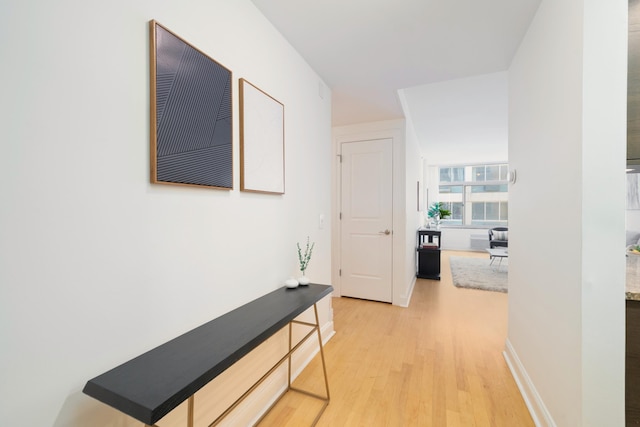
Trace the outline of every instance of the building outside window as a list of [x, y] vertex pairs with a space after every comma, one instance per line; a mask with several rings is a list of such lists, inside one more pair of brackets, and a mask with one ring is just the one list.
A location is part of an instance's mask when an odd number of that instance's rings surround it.
[[483, 165], [466, 165], [439, 167], [439, 193], [437, 200], [443, 203], [444, 207], [452, 212], [451, 217], [443, 220], [443, 224], [452, 225], [485, 227], [506, 226], [508, 221], [508, 199], [507, 164], [485, 164]]

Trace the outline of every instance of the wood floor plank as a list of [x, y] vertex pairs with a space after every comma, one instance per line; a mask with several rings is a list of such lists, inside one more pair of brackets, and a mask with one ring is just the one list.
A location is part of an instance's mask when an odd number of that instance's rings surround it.
[[[396, 307], [388, 304], [347, 298], [334, 298], [332, 302], [336, 334], [324, 348], [331, 395], [331, 401], [317, 425], [322, 426], [458, 426], [524, 427], [535, 426], [502, 355], [507, 332], [507, 294], [477, 290], [456, 288], [452, 283], [449, 264], [449, 255], [488, 258], [485, 254], [443, 251], [441, 281], [417, 279], [409, 308]], [[260, 427], [309, 425], [315, 414], [298, 401], [289, 401], [287, 395], [261, 423]], [[318, 383], [322, 381], [321, 367], [317, 356], [295, 382], [297, 387], [318, 389]]]

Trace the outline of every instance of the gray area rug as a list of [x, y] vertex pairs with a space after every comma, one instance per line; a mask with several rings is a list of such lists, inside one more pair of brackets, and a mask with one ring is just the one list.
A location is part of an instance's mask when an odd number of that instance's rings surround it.
[[495, 268], [499, 262], [499, 258], [494, 261], [494, 266], [490, 266], [490, 262], [488, 258], [480, 258], [460, 257], [450, 256], [450, 264], [453, 282], [456, 287], [477, 289], [501, 292], [507, 292], [508, 280], [508, 259], [503, 259], [500, 268]]

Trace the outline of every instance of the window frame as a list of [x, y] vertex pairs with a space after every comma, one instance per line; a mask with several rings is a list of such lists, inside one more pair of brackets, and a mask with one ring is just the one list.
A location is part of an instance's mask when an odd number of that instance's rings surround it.
[[[489, 163], [482, 163], [451, 165], [436, 165], [438, 182], [437, 188], [438, 200], [449, 210], [454, 214], [454, 205], [462, 212], [462, 216], [458, 215], [442, 220], [442, 224], [450, 227], [473, 228], [484, 228], [508, 225], [508, 194], [509, 190], [507, 177], [508, 163], [502, 162], [493, 162]], [[448, 176], [451, 180], [455, 175], [453, 169], [463, 169], [463, 181], [441, 181], [442, 176], [441, 169], [449, 169]], [[487, 205], [497, 203], [498, 220], [487, 219]], [[505, 178], [487, 180], [488, 169], [497, 167], [498, 178]], [[479, 205], [483, 204], [482, 210], [483, 214], [481, 219], [474, 218], [474, 207]], [[498, 191], [473, 191], [481, 187], [485, 190], [492, 187]], [[442, 191], [443, 187], [452, 189], [456, 187], [455, 191]], [[495, 176], [495, 170], [489, 173]]]

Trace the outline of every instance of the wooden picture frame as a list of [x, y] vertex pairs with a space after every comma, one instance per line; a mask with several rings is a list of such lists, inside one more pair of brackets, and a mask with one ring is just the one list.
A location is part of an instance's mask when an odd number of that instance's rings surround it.
[[284, 194], [285, 189], [284, 166], [284, 105], [260, 89], [244, 79], [240, 79], [239, 84], [240, 108], [240, 162], [241, 166], [240, 181], [240, 187], [241, 191], [255, 192], [273, 194]]
[[233, 188], [232, 103], [232, 72], [155, 21], [151, 19], [150, 23], [150, 72], [151, 76], [150, 99], [150, 163], [151, 183], [185, 185], [229, 190]]

